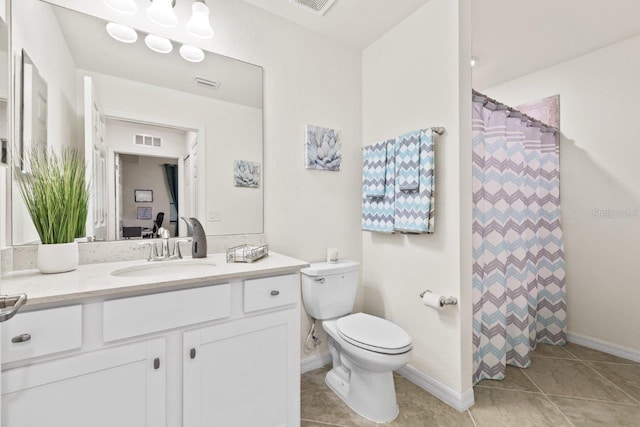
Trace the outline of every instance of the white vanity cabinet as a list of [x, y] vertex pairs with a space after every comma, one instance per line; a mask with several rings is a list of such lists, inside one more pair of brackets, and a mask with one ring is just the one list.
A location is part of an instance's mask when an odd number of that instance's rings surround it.
[[299, 297], [299, 274], [244, 281], [243, 288], [241, 318], [235, 321], [197, 329], [185, 332], [183, 336], [183, 427], [203, 427], [226, 426], [240, 427], [273, 426], [299, 426], [300, 407], [299, 394], [300, 381], [299, 356], [300, 319], [297, 304]]
[[165, 426], [165, 398], [166, 388], [165, 340], [161, 338], [62, 358], [5, 371], [2, 375], [2, 427], [38, 427], [42, 426], [71, 427], [160, 427]]
[[[300, 281], [297, 273], [207, 285], [195, 283], [189, 288], [32, 311], [18, 314], [9, 335], [32, 335], [27, 342], [7, 343], [2, 353], [9, 355], [9, 363], [3, 364], [2, 383], [2, 427], [262, 427], [299, 426], [300, 324]], [[44, 338], [50, 331], [57, 331], [54, 340]], [[3, 339], [10, 339], [5, 332]]]

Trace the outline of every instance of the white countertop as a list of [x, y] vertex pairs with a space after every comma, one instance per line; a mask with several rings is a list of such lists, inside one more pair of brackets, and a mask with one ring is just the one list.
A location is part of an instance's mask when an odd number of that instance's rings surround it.
[[[1, 278], [1, 294], [10, 295], [26, 293], [28, 298], [27, 307], [60, 305], [76, 302], [134, 295], [186, 288], [194, 285], [219, 283], [227, 281], [291, 273], [309, 265], [307, 262], [276, 253], [270, 252], [267, 257], [251, 263], [227, 263], [225, 253], [209, 254], [205, 259], [193, 259], [189, 257], [175, 261], [157, 261], [150, 263], [145, 260], [80, 265], [75, 271], [57, 274], [42, 274], [37, 270], [23, 270], [10, 273]], [[143, 277], [127, 277], [111, 275], [113, 271], [135, 267], [181, 262], [189, 263], [216, 264], [210, 271], [190, 271], [187, 267], [177, 274], [166, 275], [151, 273]]]

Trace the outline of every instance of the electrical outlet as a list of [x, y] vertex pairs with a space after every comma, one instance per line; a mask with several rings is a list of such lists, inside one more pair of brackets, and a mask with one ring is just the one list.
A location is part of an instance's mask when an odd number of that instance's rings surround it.
[[212, 222], [221, 222], [222, 218], [222, 214], [220, 210], [210, 210], [208, 213], [208, 220]]

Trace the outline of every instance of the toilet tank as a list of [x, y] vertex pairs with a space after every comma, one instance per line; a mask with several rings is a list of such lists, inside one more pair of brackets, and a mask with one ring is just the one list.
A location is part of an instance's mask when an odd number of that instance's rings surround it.
[[344, 260], [340, 260], [336, 263], [329, 263], [325, 262], [313, 263], [308, 267], [301, 270], [302, 276], [302, 298], [307, 313], [315, 319], [322, 320], [336, 318], [351, 313], [355, 302], [358, 280], [359, 262]]

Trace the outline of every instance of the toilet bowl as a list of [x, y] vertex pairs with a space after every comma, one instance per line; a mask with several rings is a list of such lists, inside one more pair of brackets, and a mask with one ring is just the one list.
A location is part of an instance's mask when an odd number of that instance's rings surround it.
[[326, 376], [326, 383], [349, 407], [362, 416], [378, 423], [392, 422], [399, 413], [394, 384], [393, 371], [400, 368], [409, 362], [412, 348], [412, 338], [400, 327], [385, 319], [363, 313], [350, 314], [355, 301], [359, 263], [343, 260], [336, 263], [314, 263], [302, 270], [302, 292], [305, 309], [312, 318], [322, 320], [323, 329], [328, 333], [333, 366]]
[[[399, 414], [393, 377], [393, 371], [400, 368], [410, 361], [411, 340], [408, 334], [398, 326], [384, 319], [362, 313], [357, 313], [335, 320], [323, 321], [323, 328], [331, 338], [329, 344], [333, 362], [333, 367], [326, 377], [326, 383], [345, 403], [361, 416], [380, 423], [393, 421]], [[363, 333], [368, 326], [370, 332], [375, 333], [377, 327], [383, 325], [387, 333], [392, 330], [396, 333], [393, 337], [382, 334], [376, 339], [368, 340], [370, 334], [357, 335], [357, 328], [347, 329], [344, 322], [357, 323]]]

